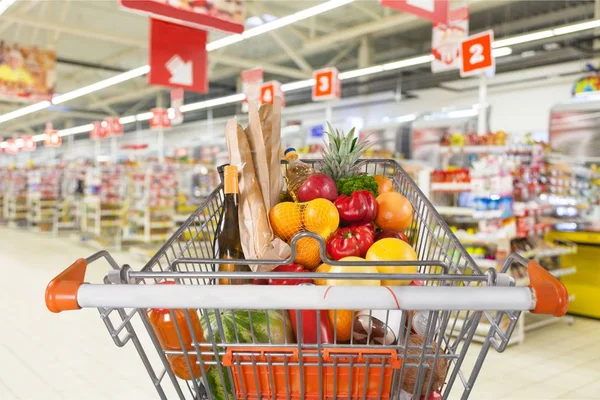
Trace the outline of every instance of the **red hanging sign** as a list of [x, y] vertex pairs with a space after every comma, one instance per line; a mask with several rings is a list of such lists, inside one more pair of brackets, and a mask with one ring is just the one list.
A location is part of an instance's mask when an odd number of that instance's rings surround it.
[[173, 118], [171, 118], [171, 125], [178, 125], [183, 123], [183, 114], [181, 111], [181, 107], [183, 106], [184, 98], [184, 90], [179, 88], [175, 89], [172, 89], [170, 93], [171, 103], [171, 108], [173, 111]]
[[282, 107], [286, 106], [285, 105], [285, 99], [283, 91], [281, 89], [281, 84], [277, 81], [271, 81], [263, 84], [260, 88], [260, 104], [273, 104], [275, 97], [280, 97], [282, 100]]
[[109, 117], [105, 118], [102, 124], [102, 128], [106, 131], [105, 136], [121, 136], [123, 133], [123, 126], [120, 122], [118, 117]]
[[33, 140], [33, 136], [21, 136], [22, 143], [21, 150], [22, 151], [26, 151], [28, 152], [35, 151], [37, 146], [35, 141]]
[[95, 140], [99, 140], [103, 139], [107, 136], [107, 132], [106, 131], [107, 125], [105, 122], [95, 121], [93, 122], [92, 123], [93, 127], [91, 131], [90, 132], [90, 139]]
[[151, 70], [148, 76], [149, 84], [178, 88], [203, 93], [208, 92], [207, 61], [207, 54], [206, 50], [207, 32], [200, 30], [159, 20], [151, 19], [150, 48], [149, 54]]
[[19, 147], [15, 139], [9, 139], [5, 141], [7, 145], [3, 151], [7, 154], [15, 155], [19, 153]]
[[339, 73], [336, 68], [325, 68], [327, 69], [318, 70], [313, 72], [313, 76], [315, 80], [315, 84], [312, 90], [312, 97], [313, 101], [337, 100], [341, 98], [341, 82], [338, 77]]
[[485, 71], [486, 70], [495, 67], [494, 57], [492, 55], [493, 30], [489, 30], [482, 33], [468, 37], [468, 38], [462, 41], [461, 46], [462, 59], [461, 68], [461, 76], [464, 77], [475, 75]]
[[256, 102], [260, 101], [261, 87], [263, 83], [264, 76], [264, 72], [262, 68], [254, 68], [254, 69], [242, 71], [241, 75], [242, 87], [242, 91], [246, 97], [242, 105], [242, 110], [247, 112], [247, 104], [250, 102]]
[[154, 114], [153, 115], [149, 123], [151, 129], [163, 129], [171, 127], [171, 121], [168, 115], [168, 110], [165, 108], [155, 108], [150, 111]]
[[410, 13], [431, 21], [435, 23], [446, 23], [448, 19], [448, 0], [380, 0], [380, 4], [394, 9], [398, 11]]
[[447, 24], [439, 23], [433, 24], [432, 39], [432, 54], [434, 58], [431, 63], [432, 73], [444, 72], [451, 70], [459, 70], [461, 62], [461, 42], [468, 36], [469, 26], [469, 8], [465, 6], [450, 11]]
[[60, 147], [62, 143], [62, 138], [57, 130], [46, 130], [45, 132], [46, 138], [44, 141], [44, 146], [47, 147]]
[[194, 0], [178, 1], [152, 0], [120, 0], [120, 4], [125, 8], [133, 10], [138, 13], [142, 13], [156, 19], [160, 19], [174, 23], [188, 26], [197, 29], [216, 29], [227, 32], [236, 33], [242, 33], [244, 30], [245, 10], [245, 0], [227, 1]]

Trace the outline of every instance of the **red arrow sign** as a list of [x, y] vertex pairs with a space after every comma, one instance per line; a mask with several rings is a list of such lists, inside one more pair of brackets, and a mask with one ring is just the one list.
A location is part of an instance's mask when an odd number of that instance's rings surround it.
[[207, 53], [205, 48], [207, 37], [207, 32], [159, 20], [151, 19], [150, 49], [149, 54], [151, 70], [148, 76], [149, 84], [173, 87], [204, 93], [208, 90], [207, 67]]

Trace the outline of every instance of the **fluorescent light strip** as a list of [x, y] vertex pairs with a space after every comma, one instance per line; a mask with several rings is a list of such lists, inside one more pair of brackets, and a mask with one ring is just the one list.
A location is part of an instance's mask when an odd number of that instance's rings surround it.
[[553, 29], [553, 32], [555, 36], [568, 34], [585, 30], [594, 29], [600, 27], [600, 19], [595, 20], [574, 24], [566, 26]]
[[149, 120], [153, 117], [153, 113], [151, 112], [147, 112], [143, 113], [140, 113], [135, 116], [136, 117], [136, 121], [144, 121]]
[[403, 68], [428, 63], [434, 60], [434, 56], [430, 54], [428, 55], [420, 56], [408, 59], [398, 61], [384, 64], [382, 66], [384, 71], [386, 71]]
[[92, 124], [86, 124], [84, 125], [78, 126], [64, 129], [59, 131], [59, 135], [61, 136], [65, 136], [74, 135], [80, 133], [90, 132], [94, 129], [94, 125]]
[[123, 82], [147, 74], [150, 70], [150, 65], [145, 65], [126, 72], [81, 88], [75, 90], [61, 95], [55, 95], [51, 103], [56, 104], [60, 104], [88, 94]]
[[[381, 65], [343, 72], [339, 76], [341, 80], [346, 80], [392, 70], [406, 68], [412, 66], [424, 64], [431, 61], [434, 57], [431, 55], [423, 55]], [[245, 94], [241, 93], [184, 105], [180, 109], [182, 113], [215, 107], [240, 102], [245, 99]], [[315, 79], [309, 79], [287, 83], [281, 86], [282, 91], [287, 92], [312, 87], [315, 83]], [[118, 121], [123, 125], [139, 121], [145, 121], [152, 118], [153, 112], [140, 113], [140, 114], [121, 117]], [[92, 124], [67, 129], [68, 134], [73, 134], [87, 132], [91, 131]], [[495, 57], [500, 57], [512, 53], [511, 48], [501, 48], [492, 50]], [[34, 141], [41, 141], [43, 138], [34, 137]], [[65, 137], [63, 130], [60, 135]], [[406, 117], [412, 117], [412, 114]]]
[[0, 1], [0, 14], [2, 14], [16, 1], [14, 0], [4, 0]]
[[355, 0], [331, 0], [326, 2], [274, 20], [244, 31], [242, 34], [235, 34], [227, 36], [221, 39], [216, 40], [207, 44], [206, 48], [208, 52], [222, 48], [265, 33], [284, 27], [342, 6], [350, 3]]
[[0, 123], [1, 123], [33, 113], [47, 108], [51, 106], [50, 101], [42, 101], [13, 111], [2, 115], [0, 115]]
[[381, 65], [378, 65], [370, 67], [339, 73], [339, 79], [341, 80], [350, 79], [363, 76], [379, 73], [384, 71], [383, 66]]
[[131, 115], [129, 116], [121, 117], [119, 120], [119, 122], [123, 125], [131, 123], [138, 121], [137, 120], [135, 115]]
[[[506, 46], [513, 44], [519, 44], [548, 38], [600, 27], [600, 19], [574, 24], [549, 30], [532, 33], [494, 41], [492, 45], [494, 57], [498, 58], [512, 54], [512, 49]], [[364, 76], [426, 63], [432, 60], [432, 55], [425, 55], [399, 61], [340, 73], [339, 78], [343, 80]], [[186, 112], [239, 102], [245, 99], [245, 94], [233, 95], [182, 106], [181, 111]], [[0, 116], [0, 123], [47, 108], [52, 104], [46, 101], [31, 105]], [[241, 35], [233, 35], [207, 44], [208, 51], [228, 45], [244, 39]], [[285, 92], [311, 87], [315, 83], [313, 78], [300, 81], [283, 84], [281, 89]], [[149, 120], [152, 116], [152, 112], [130, 116], [121, 117], [119, 121], [123, 124], [128, 124], [137, 121]], [[337, 4], [337, 7], [348, 3], [353, 0], [334, 0], [323, 4]], [[227, 39], [232, 42], [209, 50], [210, 45]], [[33, 136], [34, 142], [45, 140], [46, 134]], [[3, 141], [0, 145], [3, 149], [7, 144]], [[321, 13], [335, 8], [331, 6]], [[239, 40], [230, 38], [240, 36]], [[139, 67], [144, 68], [149, 66]]]
[[[246, 30], [243, 34], [230, 35], [221, 39], [209, 43], [205, 46], [208, 52], [228, 46], [246, 39], [266, 33], [297, 22], [326, 12], [350, 3], [355, 0], [331, 0], [326, 2], [264, 24], [257, 27]], [[55, 95], [52, 101], [53, 104], [60, 104], [74, 99], [146, 74], [150, 71], [150, 65], [145, 65], [129, 71], [78, 89], [59, 95]], [[26, 107], [0, 116], [0, 123], [8, 121], [36, 111]], [[0, 0], [0, 14], [10, 6], [15, 0]], [[123, 123], [130, 123], [134, 122], [129, 115]], [[49, 105], [39, 108], [41, 109], [48, 107]]]
[[496, 48], [529, 42], [549, 38], [554, 36], [553, 30], [545, 30], [524, 35], [503, 39], [493, 41], [492, 47]]
[[293, 82], [287, 83], [281, 85], [281, 90], [284, 92], [292, 91], [305, 88], [312, 87], [316, 83], [315, 79], [310, 79]]
[[492, 55], [494, 58], [498, 58], [510, 55], [512, 54], [512, 49], [509, 47], [504, 47], [500, 48], [496, 48], [492, 50]]
[[230, 104], [239, 102], [244, 100], [246, 96], [242, 93], [236, 94], [219, 98], [212, 99], [195, 103], [193, 103], [181, 106], [180, 110], [182, 113], [214, 107], [222, 105]]

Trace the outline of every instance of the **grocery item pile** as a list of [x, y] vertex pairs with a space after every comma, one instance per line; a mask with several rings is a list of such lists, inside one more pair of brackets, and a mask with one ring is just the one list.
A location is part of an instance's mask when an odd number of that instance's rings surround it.
[[[249, 108], [249, 125], [245, 130], [233, 118], [226, 126], [226, 136], [231, 164], [223, 167], [223, 200], [214, 252], [219, 272], [240, 273], [216, 280], [219, 285], [370, 285], [423, 285], [421, 281], [389, 278], [392, 274], [419, 274], [417, 265], [385, 266], [382, 261], [416, 261], [419, 257], [409, 242], [409, 236], [416, 242], [416, 235], [407, 235], [414, 221], [414, 209], [407, 198], [394, 190], [394, 182], [385, 175], [386, 168], [375, 174], [369, 174], [360, 158], [369, 147], [368, 141], [359, 139], [354, 129], [345, 134], [329, 126], [322, 159], [309, 164], [300, 160], [294, 148], [283, 151], [285, 162], [282, 169], [279, 148], [279, 104], [277, 100], [274, 106], [264, 105], [259, 109], [251, 104]], [[191, 317], [182, 312], [171, 316], [168, 310], [149, 310], [149, 319], [163, 349], [173, 351], [182, 350], [177, 340], [170, 346], [168, 336], [174, 329], [174, 320], [181, 319], [179, 326], [187, 350], [191, 352], [187, 369], [185, 355], [166, 354], [176, 377], [187, 380], [203, 376], [202, 361], [195, 355], [198, 341], [225, 347], [226, 357], [215, 354], [200, 358], [212, 366], [205, 365], [208, 398], [232, 398], [242, 385], [252, 385], [244, 375], [255, 371], [244, 370], [243, 365], [233, 363], [231, 358], [247, 355], [248, 348], [232, 355], [230, 345], [266, 344], [259, 354], [271, 354], [269, 346], [280, 345], [306, 346], [307, 351], [323, 345], [333, 348], [345, 345], [348, 353], [355, 346], [369, 347], [403, 345], [407, 350], [408, 364], [417, 363], [425, 347], [430, 354], [444, 354], [433, 341], [424, 346], [424, 337], [429, 326], [428, 313], [378, 310], [269, 310], [204, 310], [198, 322], [195, 310], [188, 310]], [[448, 367], [446, 359], [427, 359], [421, 391], [435, 397], [444, 383]], [[406, 367], [400, 386], [409, 399], [414, 392], [419, 368]], [[299, 274], [297, 278], [247, 279], [251, 271]], [[365, 388], [369, 393], [380, 392], [379, 375], [374, 375]], [[307, 272], [327, 272], [327, 279], [312, 279], [302, 275]], [[350, 279], [335, 277], [341, 273], [361, 273], [365, 278]], [[390, 369], [393, 358], [380, 355], [372, 363], [387, 363]], [[286, 385], [292, 392], [303, 385], [291, 379]], [[392, 374], [387, 372], [383, 390], [390, 391]], [[260, 260], [282, 260], [282, 264], [261, 263]], [[231, 381], [224, 366], [231, 366], [234, 375]], [[253, 358], [247, 363], [259, 368], [260, 363]], [[279, 347], [274, 353], [277, 357], [283, 350]], [[379, 274], [387, 274], [385, 279], [378, 279]], [[343, 387], [339, 381], [334, 391]], [[375, 266], [369, 266], [369, 262], [380, 262]], [[363, 360], [359, 353], [356, 362]]]

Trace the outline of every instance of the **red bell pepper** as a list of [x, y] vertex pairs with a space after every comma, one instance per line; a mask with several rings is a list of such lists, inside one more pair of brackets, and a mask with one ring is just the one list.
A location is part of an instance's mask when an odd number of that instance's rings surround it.
[[334, 260], [339, 260], [342, 258], [350, 256], [365, 257], [367, 251], [374, 242], [374, 231], [372, 222], [367, 224], [352, 226], [344, 228], [340, 228], [335, 234], [331, 236], [326, 245], [327, 251]]
[[[286, 278], [282, 279], [278, 279], [270, 278], [268, 284], [271, 285], [297, 285], [307, 283], [313, 283], [312, 279], [305, 278], [299, 279]], [[310, 272], [305, 270], [303, 266], [295, 263], [288, 264], [280, 265], [271, 271], [273, 272]]]
[[388, 231], [384, 230], [377, 233], [376, 232], [375, 241], [377, 241], [386, 238], [396, 238], [402, 240], [407, 243], [409, 243], [409, 241], [407, 237], [404, 233], [400, 232]]
[[360, 190], [354, 192], [349, 196], [341, 194], [334, 203], [339, 213], [341, 225], [362, 224], [371, 223], [377, 215], [377, 204], [375, 196], [370, 192], [366, 190]]

